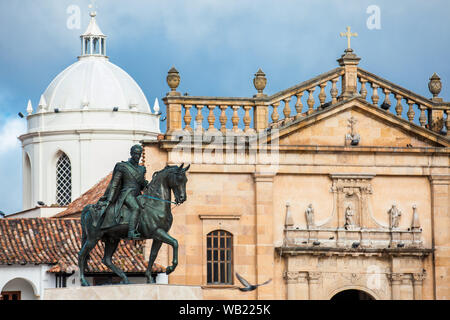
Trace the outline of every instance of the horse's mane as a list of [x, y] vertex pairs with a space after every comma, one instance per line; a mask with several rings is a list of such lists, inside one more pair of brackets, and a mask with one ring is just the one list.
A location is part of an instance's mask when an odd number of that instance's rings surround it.
[[152, 179], [147, 188], [148, 188], [147, 194], [151, 194], [158, 193], [159, 191], [156, 187], [161, 181], [161, 177], [166, 176], [164, 175], [171, 172], [180, 167], [176, 166], [171, 166], [167, 165], [164, 169], [157, 171], [153, 172]]

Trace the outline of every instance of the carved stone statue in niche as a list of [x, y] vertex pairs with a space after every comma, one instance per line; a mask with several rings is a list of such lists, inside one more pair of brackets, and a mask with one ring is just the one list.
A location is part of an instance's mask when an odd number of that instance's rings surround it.
[[401, 215], [401, 211], [399, 210], [395, 204], [394, 203], [390, 209], [389, 209], [388, 213], [390, 216], [390, 228], [392, 229], [396, 229], [399, 227], [399, 223]]
[[416, 231], [421, 231], [421, 229], [419, 220], [419, 216], [417, 210], [417, 206], [415, 205], [412, 206], [413, 210], [413, 219], [411, 227], [411, 230]]
[[348, 126], [350, 130], [350, 133], [346, 134], [345, 139], [347, 145], [347, 141], [350, 141], [350, 144], [354, 146], [358, 145], [360, 140], [360, 135], [355, 132], [355, 126], [357, 122], [357, 120], [356, 118], [352, 116], [347, 120], [348, 122]]
[[362, 227], [368, 227], [368, 223], [371, 218], [370, 206], [369, 202], [372, 192], [371, 179], [375, 176], [371, 174], [332, 174], [330, 176], [332, 180], [332, 184], [330, 190], [333, 194], [333, 214], [335, 214], [336, 224], [339, 227], [344, 227], [348, 230], [352, 225], [354, 229], [358, 229]]
[[354, 217], [355, 213], [352, 203], [348, 203], [345, 210], [345, 224], [344, 226], [346, 230], [350, 230], [354, 228], [355, 226]]
[[312, 204], [309, 204], [306, 210], [305, 209], [305, 213], [307, 225], [308, 228], [312, 228], [315, 226], [314, 219], [314, 210], [312, 206]]

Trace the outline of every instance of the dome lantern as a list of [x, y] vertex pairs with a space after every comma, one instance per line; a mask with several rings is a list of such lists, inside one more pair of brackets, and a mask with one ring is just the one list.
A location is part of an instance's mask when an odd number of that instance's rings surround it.
[[106, 110], [110, 111], [116, 108], [129, 111], [150, 112], [150, 107], [146, 98], [140, 87], [131, 76], [115, 64], [111, 63], [106, 55], [106, 36], [100, 29], [96, 21], [96, 11], [90, 13], [91, 19], [85, 32], [80, 36], [82, 53], [78, 60], [55, 77], [44, 92], [45, 103], [39, 105], [38, 113], [56, 109], [62, 112], [69, 110]]
[[97, 24], [95, 17], [96, 17], [96, 12], [94, 11], [90, 13], [91, 19], [87, 29], [80, 37], [81, 39], [81, 56], [93, 56], [91, 55], [100, 56], [106, 56], [106, 35], [104, 35]]

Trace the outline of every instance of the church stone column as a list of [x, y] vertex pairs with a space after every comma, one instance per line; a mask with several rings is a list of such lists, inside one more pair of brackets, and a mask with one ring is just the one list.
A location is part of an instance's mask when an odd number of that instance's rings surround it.
[[312, 300], [319, 300], [320, 298], [320, 285], [321, 273], [319, 272], [309, 272], [308, 276], [309, 284], [309, 299]]
[[299, 274], [298, 272], [288, 271], [286, 271], [285, 276], [285, 278], [287, 286], [287, 299], [290, 300], [296, 300], [296, 287]]
[[402, 278], [402, 274], [400, 273], [391, 273], [389, 277], [389, 279], [391, 283], [392, 292], [392, 296], [391, 299], [394, 300], [400, 300], [400, 295], [401, 291], [400, 290], [400, 286]]
[[413, 284], [414, 300], [422, 300], [422, 291], [423, 281], [425, 278], [425, 274], [423, 273], [415, 273], [411, 276], [413, 276]]
[[[273, 218], [273, 182], [275, 174], [271, 173], [254, 173], [256, 204], [256, 273], [257, 283], [262, 283], [274, 277], [274, 246], [273, 241], [274, 232], [273, 227], [274, 223]], [[258, 288], [257, 297], [259, 299], [274, 299], [274, 295], [275, 291], [273, 281], [268, 284]]]
[[296, 299], [299, 300], [308, 300], [309, 298], [308, 276], [308, 272], [299, 272], [298, 275], [297, 279], [296, 292]]
[[413, 300], [414, 297], [413, 290], [412, 275], [408, 273], [404, 274], [402, 274], [402, 276], [400, 288], [400, 299], [405, 300]]
[[449, 271], [447, 260], [448, 262], [450, 259], [450, 233], [448, 232], [449, 220], [450, 174], [433, 174], [429, 176], [431, 191], [431, 205], [432, 241], [432, 245], [435, 250], [433, 253], [434, 257], [433, 270], [434, 298], [438, 300], [447, 300], [450, 293], [447, 279]]

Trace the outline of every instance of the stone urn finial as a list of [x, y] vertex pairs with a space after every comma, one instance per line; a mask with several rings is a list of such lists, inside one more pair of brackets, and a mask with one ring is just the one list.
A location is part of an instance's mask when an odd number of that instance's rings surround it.
[[260, 68], [255, 75], [254, 79], [253, 80], [254, 85], [258, 92], [257, 96], [262, 96], [263, 94], [264, 96], [263, 91], [266, 85], [267, 81], [265, 74]]
[[440, 80], [440, 77], [435, 73], [434, 73], [429, 80], [430, 80], [428, 84], [429, 91], [433, 94], [433, 98], [436, 98], [440, 92], [442, 88], [442, 84]]
[[176, 92], [176, 88], [179, 86], [180, 80], [180, 76], [178, 71], [173, 67], [168, 71], [167, 79], [166, 77], [166, 79], [167, 83], [171, 89], [171, 93], [175, 93]]

